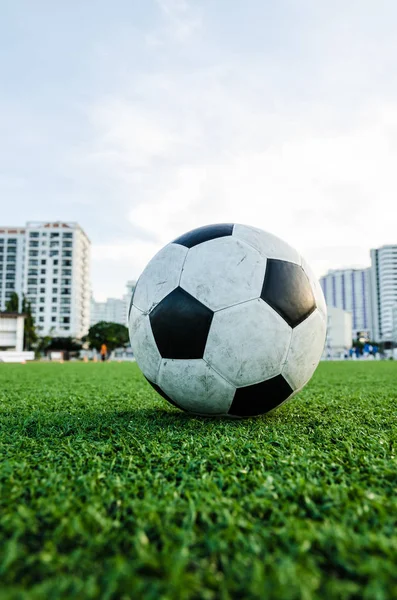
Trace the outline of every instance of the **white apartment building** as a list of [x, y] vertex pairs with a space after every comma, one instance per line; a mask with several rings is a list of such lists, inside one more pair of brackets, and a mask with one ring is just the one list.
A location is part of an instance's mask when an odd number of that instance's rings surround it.
[[352, 326], [352, 313], [339, 308], [333, 307], [332, 306], [327, 308], [327, 333], [324, 354], [327, 358], [338, 358], [352, 347], [352, 337], [353, 333]]
[[327, 307], [335, 307], [349, 312], [352, 316], [352, 331], [354, 340], [361, 333], [365, 333], [371, 338], [373, 333], [372, 323], [370, 285], [370, 268], [364, 269], [345, 269], [331, 270], [324, 276], [320, 278], [320, 282], [326, 301]]
[[397, 303], [393, 305], [392, 310], [392, 339], [394, 348], [397, 348]]
[[91, 305], [90, 326], [102, 321], [117, 323], [125, 325], [126, 323], [126, 304], [123, 299], [109, 298], [104, 302], [96, 302], [92, 297], [91, 301]]
[[24, 293], [32, 305], [32, 310], [40, 335], [65, 336], [81, 337], [88, 332], [90, 317], [90, 241], [80, 226], [73, 222], [28, 222], [24, 228], [0, 228], [0, 259], [2, 278], [2, 290], [0, 287], [0, 310], [5, 308], [5, 304], [14, 290], [21, 299]]
[[0, 311], [5, 309], [6, 302], [9, 300], [13, 292], [18, 292], [22, 289], [24, 272], [24, 251], [26, 232], [25, 228], [17, 227], [0, 227]]
[[126, 286], [127, 288], [127, 292], [121, 299], [113, 298], [109, 298], [104, 302], [97, 302], [91, 297], [91, 308], [90, 325], [93, 325], [101, 321], [112, 322], [127, 325], [128, 321], [128, 312], [133, 292], [135, 288], [136, 282], [132, 280], [127, 282]]
[[376, 249], [371, 249], [371, 293], [372, 315], [374, 334], [373, 336], [376, 341], [392, 342], [393, 318], [392, 313], [393, 307], [397, 302], [397, 245], [386, 245]]

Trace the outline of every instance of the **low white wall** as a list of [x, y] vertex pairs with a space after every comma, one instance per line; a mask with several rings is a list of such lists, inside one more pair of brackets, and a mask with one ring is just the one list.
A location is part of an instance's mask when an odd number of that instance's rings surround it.
[[0, 350], [0, 362], [9, 363], [22, 363], [28, 361], [34, 360], [34, 352], [31, 351], [23, 352], [6, 351], [2, 352]]

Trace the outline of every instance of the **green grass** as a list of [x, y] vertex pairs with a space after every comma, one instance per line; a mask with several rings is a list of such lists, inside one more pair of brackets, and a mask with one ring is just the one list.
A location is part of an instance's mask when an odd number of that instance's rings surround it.
[[146, 383], [134, 364], [52, 364], [0, 365], [0, 598], [14, 598], [195, 599], [259, 598], [270, 599], [397, 599], [397, 364], [392, 362], [371, 363], [322, 363], [311, 382], [299, 396], [268, 417], [239, 421], [192, 418], [168, 405]]

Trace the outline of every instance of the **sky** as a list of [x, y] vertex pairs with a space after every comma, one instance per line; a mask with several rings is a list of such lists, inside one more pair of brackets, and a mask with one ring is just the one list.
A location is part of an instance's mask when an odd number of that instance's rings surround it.
[[77, 220], [92, 241], [92, 287], [96, 300], [123, 296], [126, 280], [136, 279], [152, 256], [164, 245], [187, 230], [210, 223], [235, 222], [260, 227], [277, 235], [300, 250], [319, 276], [331, 268], [369, 265], [369, 248], [397, 242], [397, 38], [395, 31], [397, 8], [396, 1], [254, 0], [72, 0], [57, 3], [52, 0], [3, 0], [0, 11], [0, 225], [23, 225], [26, 221]]

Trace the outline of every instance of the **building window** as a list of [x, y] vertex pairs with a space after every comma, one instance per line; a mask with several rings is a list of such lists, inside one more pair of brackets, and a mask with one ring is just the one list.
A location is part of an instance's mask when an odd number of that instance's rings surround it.
[[57, 306], [52, 306], [52, 312], [57, 312]]
[[52, 316], [51, 320], [52, 322], [56, 322], [57, 318], [56, 316]]
[[64, 258], [65, 257], [66, 258], [67, 257], [71, 257], [72, 255], [72, 251], [64, 250], [62, 254]]
[[46, 280], [45, 278], [41, 278], [40, 280], [40, 284], [45, 284]]
[[38, 247], [39, 245], [39, 241], [33, 240], [31, 242], [30, 240], [29, 246], [32, 248]]
[[27, 290], [27, 294], [30, 295], [36, 295], [37, 293], [37, 288], [28, 288]]
[[58, 293], [58, 289], [57, 288], [53, 288], [52, 291], [53, 294], [57, 294]]
[[52, 303], [54, 304], [57, 303], [57, 297], [53, 297], [52, 299]]
[[16, 245], [17, 243], [17, 239], [15, 238], [9, 238], [7, 243], [9, 244], [7, 245]]
[[71, 232], [64, 232], [63, 234], [63, 238], [66, 239], [72, 239], [73, 235], [73, 233]]
[[40, 297], [40, 303], [45, 303], [45, 297]]
[[36, 250], [30, 250], [29, 253], [29, 257], [34, 257], [38, 256], [38, 251]]
[[57, 278], [53, 278], [52, 282], [53, 284], [57, 284], [58, 283], [58, 279]]
[[54, 248], [59, 247], [59, 241], [51, 241], [50, 244], [50, 248]]
[[72, 265], [72, 261], [70, 260], [63, 260], [62, 262], [62, 266], [65, 267], [71, 267]]
[[50, 257], [56, 256], [60, 253], [59, 252], [58, 250], [50, 250]]
[[13, 290], [15, 287], [15, 283], [13, 282], [6, 282], [5, 288], [8, 289], [9, 289]]
[[59, 260], [58, 259], [54, 259], [56, 260], [53, 260], [53, 264], [54, 266], [58, 265]]
[[63, 317], [62, 320], [62, 322], [66, 324], [66, 323], [70, 323], [70, 317]]
[[6, 280], [15, 280], [15, 272], [9, 272], [7, 273], [6, 274]]
[[39, 236], [39, 232], [30, 232], [30, 238], [38, 238]]
[[73, 244], [73, 242], [69, 241], [64, 241], [63, 244], [63, 248], [72, 248]]
[[41, 265], [46, 265], [46, 259], [42, 259], [41, 261]]
[[46, 290], [45, 288], [40, 288], [40, 292], [41, 294], [45, 294]]
[[54, 269], [53, 272], [54, 275], [57, 275], [58, 273], [58, 269]]
[[37, 285], [37, 279], [35, 278], [28, 278], [28, 285]]
[[51, 239], [59, 237], [59, 232], [51, 232], [50, 237]]
[[44, 312], [44, 307], [40, 307], [39, 310], [39, 312]]
[[38, 274], [38, 270], [36, 269], [29, 269], [28, 272], [28, 276], [37, 276]]
[[39, 317], [39, 322], [44, 322], [44, 317], [42, 316]]

